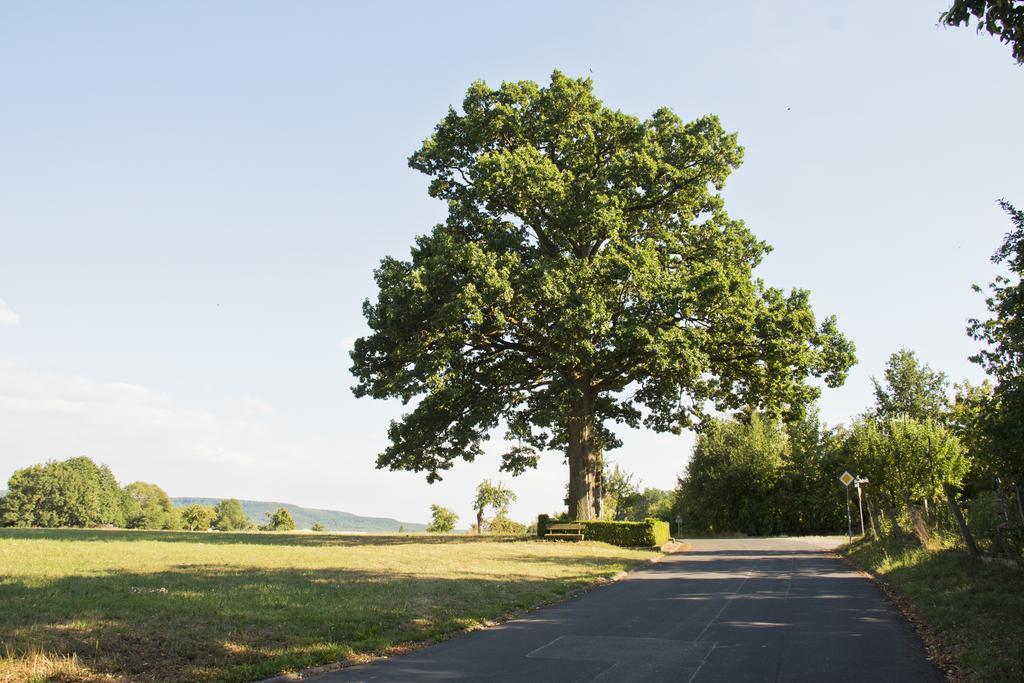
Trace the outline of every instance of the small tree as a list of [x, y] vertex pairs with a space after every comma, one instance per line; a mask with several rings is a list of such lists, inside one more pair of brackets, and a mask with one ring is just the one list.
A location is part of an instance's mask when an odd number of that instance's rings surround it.
[[484, 480], [478, 485], [476, 497], [473, 505], [476, 512], [478, 534], [482, 533], [486, 508], [493, 508], [499, 516], [507, 513], [508, 508], [516, 499], [516, 495], [511, 490], [504, 488], [500, 481], [496, 486], [488, 480]]
[[433, 533], [450, 533], [455, 527], [458, 517], [454, 511], [436, 504], [432, 504], [431, 509], [432, 519], [426, 530]]
[[248, 530], [254, 527], [252, 522], [246, 515], [240, 501], [236, 499], [224, 499], [214, 507], [215, 512], [215, 516], [213, 524], [214, 528], [221, 531], [231, 531]]
[[641, 521], [647, 518], [653, 518], [671, 522], [672, 516], [672, 508], [674, 501], [674, 491], [652, 488], [646, 488], [626, 500], [624, 506], [617, 512], [616, 519], [628, 521]]
[[171, 529], [176, 527], [180, 519], [174, 512], [172, 504], [167, 494], [158, 485], [146, 482], [138, 481], [127, 485], [123, 490], [126, 524], [127, 528], [146, 529]]
[[185, 529], [191, 531], [206, 530], [210, 528], [217, 514], [214, 507], [197, 503], [193, 503], [180, 508], [179, 513], [180, 518]]
[[259, 528], [263, 531], [290, 531], [296, 528], [295, 522], [291, 514], [287, 508], [283, 507], [279, 507], [273, 513], [266, 512], [267, 523]]
[[639, 487], [634, 481], [633, 476], [622, 469], [616, 463], [612, 468], [605, 464], [602, 479], [602, 517], [611, 520], [626, 520], [629, 509], [637, 502], [639, 495]]
[[875, 400], [874, 414], [877, 419], [884, 420], [905, 416], [917, 420], [941, 420], [949, 408], [948, 381], [945, 373], [933, 370], [928, 364], [921, 364], [913, 350], [903, 348], [890, 356], [884, 372], [884, 384], [873, 377]]
[[326, 527], [322, 524], [318, 522], [319, 523], [314, 523], [311, 527], [311, 531], [316, 532], [321, 532], [326, 531]]

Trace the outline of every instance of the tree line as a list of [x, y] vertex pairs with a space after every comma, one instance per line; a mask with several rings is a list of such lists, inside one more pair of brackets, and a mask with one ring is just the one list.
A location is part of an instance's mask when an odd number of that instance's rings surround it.
[[295, 530], [295, 523], [289, 511], [282, 507], [267, 515], [266, 523], [258, 526], [246, 516], [240, 500], [225, 499], [213, 506], [198, 504], [174, 506], [165, 491], [156, 484], [140, 481], [120, 486], [108, 466], [97, 464], [89, 457], [81, 456], [61, 461], [52, 461], [18, 470], [9, 478], [7, 494], [0, 501], [0, 526], [29, 527], [77, 527], [82, 528], [109, 527], [157, 530], [197, 530], [242, 531], [253, 530], [280, 531]]
[[727, 418], [712, 419], [699, 434], [672, 508], [687, 529], [704, 532], [740, 531], [757, 534], [833, 531], [846, 528], [846, 502], [837, 477], [845, 470], [869, 480], [864, 487], [867, 531], [876, 535], [912, 535], [929, 545], [935, 532], [958, 534], [968, 550], [986, 549], [1020, 555], [1024, 548], [1024, 284], [1024, 213], [1004, 201], [999, 202], [1013, 224], [991, 261], [1006, 268], [985, 290], [989, 318], [968, 321], [966, 332], [982, 346], [972, 358], [989, 376], [982, 384], [952, 384], [946, 374], [921, 361], [911, 349], [901, 349], [890, 356], [882, 377], [874, 380], [874, 403], [847, 425], [824, 426], [813, 408], [799, 419], [787, 421], [751, 409]]

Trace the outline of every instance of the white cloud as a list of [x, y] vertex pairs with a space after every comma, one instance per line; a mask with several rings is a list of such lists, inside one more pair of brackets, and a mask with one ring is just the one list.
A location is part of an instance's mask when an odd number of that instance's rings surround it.
[[20, 316], [10, 308], [6, 302], [2, 299], [0, 299], [0, 324], [18, 325], [20, 320]]
[[251, 395], [246, 395], [242, 397], [242, 405], [245, 410], [252, 413], [267, 414], [275, 411], [271, 405], [255, 396]]
[[98, 381], [83, 376], [42, 372], [9, 356], [0, 354], [0, 483], [14, 469], [38, 462], [84, 454], [110, 466], [122, 483], [142, 479], [160, 484], [172, 495], [221, 495], [220, 489], [232, 489], [232, 484], [249, 479], [260, 481], [272, 480], [282, 460], [299, 463], [311, 457], [307, 444], [290, 443], [265, 417], [271, 406], [248, 395], [231, 411], [218, 413], [184, 406], [172, 396], [136, 384]]

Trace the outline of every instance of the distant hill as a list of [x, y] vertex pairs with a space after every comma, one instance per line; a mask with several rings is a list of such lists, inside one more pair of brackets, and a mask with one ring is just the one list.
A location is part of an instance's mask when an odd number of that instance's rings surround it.
[[[350, 531], [369, 532], [398, 531], [401, 527], [408, 531], [424, 531], [427, 525], [423, 524], [401, 522], [391, 518], [365, 517], [341, 511], [306, 508], [286, 503], [260, 501], [240, 500], [246, 515], [258, 525], [266, 522], [266, 512], [272, 512], [281, 506], [288, 509], [294, 519], [298, 529], [308, 529], [317, 522], [332, 531]], [[179, 497], [170, 499], [176, 507], [195, 503], [213, 506], [220, 502], [220, 498], [200, 498]]]

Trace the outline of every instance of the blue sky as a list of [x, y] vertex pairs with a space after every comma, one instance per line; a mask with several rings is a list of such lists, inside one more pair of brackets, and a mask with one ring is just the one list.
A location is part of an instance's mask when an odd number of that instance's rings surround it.
[[[834, 313], [857, 345], [860, 362], [843, 388], [826, 392], [821, 407], [829, 423], [845, 421], [871, 401], [870, 379], [902, 344], [955, 379], [981, 376], [965, 359], [974, 348], [963, 332], [966, 318], [983, 312], [970, 284], [988, 282], [995, 272], [987, 260], [1010, 225], [994, 201], [1001, 196], [1024, 206], [1024, 135], [1024, 71], [995, 39], [935, 25], [945, 1], [840, 3], [550, 2], [485, 3], [6, 2], [0, 10], [0, 479], [33, 462], [85, 453], [112, 466], [121, 480], [158, 482], [172, 495], [255, 497], [423, 521], [432, 501], [456, 508], [468, 524], [473, 485], [499, 473], [495, 456], [455, 469], [444, 482], [429, 487], [418, 474], [377, 472], [372, 465], [400, 405], [352, 398], [346, 344], [364, 331], [359, 305], [374, 293], [371, 270], [384, 255], [405, 256], [413, 239], [443, 217], [443, 206], [426, 196], [426, 178], [406, 168], [406, 159], [474, 79], [546, 81], [553, 69], [592, 77], [605, 104], [643, 117], [664, 104], [687, 119], [715, 112], [746, 148], [746, 160], [725, 188], [728, 209], [776, 248], [759, 272], [771, 285], [808, 287], [819, 315]], [[683, 468], [693, 438], [626, 431], [625, 447], [611, 456], [648, 485], [669, 488]], [[522, 519], [557, 507], [566, 477], [560, 454], [549, 454], [538, 471], [507, 481], [520, 496], [512, 514]]]

